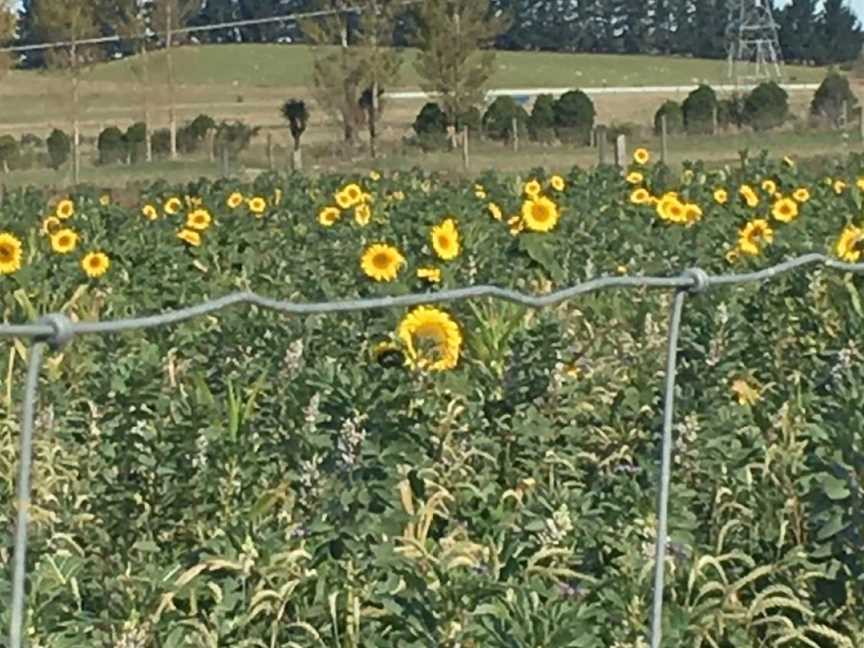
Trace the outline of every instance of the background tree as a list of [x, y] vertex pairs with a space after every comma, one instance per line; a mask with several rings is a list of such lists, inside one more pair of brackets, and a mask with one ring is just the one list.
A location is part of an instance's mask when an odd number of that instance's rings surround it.
[[[11, 0], [0, 0], [0, 46], [7, 44], [14, 38], [17, 17], [14, 11]], [[0, 79], [12, 63], [12, 57], [4, 53], [0, 53]]]
[[78, 0], [66, 2], [58, 2], [54, 0], [33, 0], [30, 8], [33, 13], [34, 30], [38, 39], [43, 42], [61, 42], [70, 43], [69, 47], [62, 47], [48, 51], [45, 56], [48, 65], [66, 71], [71, 77], [71, 95], [69, 103], [71, 113], [73, 182], [77, 183], [80, 176], [80, 91], [81, 73], [84, 66], [96, 60], [100, 54], [98, 48], [91, 46], [83, 47], [77, 44], [81, 40], [92, 37], [97, 33], [96, 19], [97, 7], [95, 0]]
[[173, 161], [177, 158], [176, 84], [173, 55], [173, 48], [180, 39], [175, 32], [185, 26], [200, 7], [200, 0], [152, 0], [150, 7], [150, 28], [162, 38], [165, 46], [166, 77], [168, 89], [169, 129], [170, 139], [170, 156]]
[[491, 50], [482, 51], [481, 47], [491, 43], [504, 29], [507, 23], [499, 16], [490, 16], [489, 0], [426, 0], [420, 11], [420, 25], [418, 37], [420, 52], [414, 65], [421, 79], [420, 85], [425, 92], [438, 94], [449, 125], [456, 126], [457, 117], [483, 101], [485, 94], [485, 86], [494, 71], [495, 52]]
[[401, 61], [398, 51], [394, 49], [394, 31], [403, 3], [399, 0], [366, 0], [359, 5], [362, 10], [356, 35], [358, 50], [357, 62], [361, 72], [361, 84], [365, 88], [360, 98], [360, 105], [364, 112], [369, 133], [370, 155], [375, 159], [377, 152], [378, 121], [381, 113], [381, 101], [383, 94], [383, 85], [394, 85], [398, 78]]
[[301, 100], [291, 99], [284, 104], [281, 110], [282, 115], [289, 123], [289, 127], [293, 141], [292, 168], [296, 171], [302, 170], [302, 160], [301, 137], [305, 133], [309, 120], [309, 112], [305, 102]]
[[303, 23], [302, 28], [308, 42], [313, 45], [313, 69], [312, 78], [316, 100], [324, 111], [334, 115], [341, 123], [345, 143], [352, 147], [356, 141], [358, 126], [362, 118], [359, 102], [361, 85], [364, 73], [351, 46], [351, 15], [347, 10], [354, 4], [343, 0], [321, 0], [317, 8], [336, 12]]

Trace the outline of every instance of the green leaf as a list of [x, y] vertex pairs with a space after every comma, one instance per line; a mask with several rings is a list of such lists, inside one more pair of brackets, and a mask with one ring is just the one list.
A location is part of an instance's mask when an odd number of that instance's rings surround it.
[[845, 499], [849, 497], [850, 493], [845, 480], [839, 479], [827, 473], [822, 473], [818, 478], [823, 488], [825, 493], [830, 499], [835, 501]]

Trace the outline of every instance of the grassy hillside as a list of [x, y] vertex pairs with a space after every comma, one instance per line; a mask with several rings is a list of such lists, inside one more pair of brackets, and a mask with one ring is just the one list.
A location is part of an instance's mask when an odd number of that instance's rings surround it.
[[[682, 85], [704, 80], [714, 83], [724, 82], [727, 67], [723, 61], [665, 57], [588, 54], [565, 54], [538, 52], [500, 52], [497, 61], [497, 70], [490, 84], [495, 87], [638, 85]], [[298, 87], [308, 84], [312, 58], [311, 48], [300, 45], [250, 45], [189, 46], [177, 50], [175, 57], [179, 82], [186, 84], [222, 85], [262, 87]], [[123, 82], [135, 79], [132, 69], [136, 59], [126, 59], [96, 66], [88, 77], [95, 81]], [[401, 87], [417, 87], [418, 80], [412, 64], [416, 51], [406, 50], [404, 56], [403, 73], [397, 85]], [[789, 78], [804, 82], [820, 79], [823, 73], [820, 69], [791, 67], [787, 70]], [[158, 52], [151, 55], [154, 72], [158, 78], [164, 70], [164, 53]]]

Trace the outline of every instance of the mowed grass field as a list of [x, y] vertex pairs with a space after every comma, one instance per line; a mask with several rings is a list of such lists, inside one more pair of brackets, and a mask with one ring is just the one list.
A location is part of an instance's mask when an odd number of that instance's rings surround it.
[[[264, 125], [279, 122], [278, 105], [289, 96], [309, 97], [313, 53], [310, 47], [298, 45], [251, 45], [184, 46], [174, 51], [178, 111], [182, 119], [206, 112], [217, 118], [240, 119]], [[509, 88], [686, 85], [704, 81], [714, 84], [725, 82], [726, 68], [724, 61], [666, 57], [520, 52], [499, 52], [490, 88]], [[126, 125], [142, 118], [145, 91], [150, 97], [157, 125], [167, 124], [166, 56], [161, 50], [146, 56], [152, 83], [146, 90], [142, 83], [144, 64], [139, 57], [97, 64], [86, 70], [82, 90], [82, 120], [91, 131], [112, 123]], [[44, 132], [69, 121], [70, 80], [59, 72], [14, 71], [0, 83], [0, 128], [8, 132]], [[607, 121], [631, 120], [653, 114], [659, 97], [600, 97], [600, 118]], [[414, 68], [415, 50], [405, 50], [401, 75], [389, 89], [419, 89], [419, 81]], [[421, 102], [401, 101], [392, 103], [389, 116], [399, 123], [409, 122]], [[797, 82], [817, 82], [825, 74], [822, 69], [788, 67], [787, 79]], [[326, 117], [316, 110], [319, 124]], [[624, 114], [616, 114], [616, 105], [624, 109]]]

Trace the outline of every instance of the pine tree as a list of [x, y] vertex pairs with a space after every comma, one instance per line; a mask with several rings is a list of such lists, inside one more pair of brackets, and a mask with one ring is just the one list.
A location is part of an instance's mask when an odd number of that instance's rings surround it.
[[852, 61], [859, 57], [864, 41], [860, 24], [851, 8], [842, 0], [825, 0], [817, 25], [818, 40], [820, 45], [815, 57], [817, 64], [821, 65]]
[[481, 47], [492, 42], [505, 28], [500, 18], [490, 17], [489, 0], [426, 0], [420, 11], [419, 54], [414, 65], [421, 79], [421, 88], [428, 93], [439, 94], [449, 125], [456, 126], [458, 117], [482, 102], [485, 94], [484, 87], [494, 71], [495, 52], [491, 50], [482, 51]]
[[[5, 45], [13, 39], [15, 31], [16, 21], [16, 15], [10, 0], [0, 0], [0, 45]], [[12, 58], [3, 53], [0, 53], [0, 78], [11, 64]]]
[[652, 49], [659, 54], [667, 54], [671, 53], [673, 45], [673, 17], [670, 0], [655, 0], [651, 17], [651, 23], [652, 27], [651, 39]]

